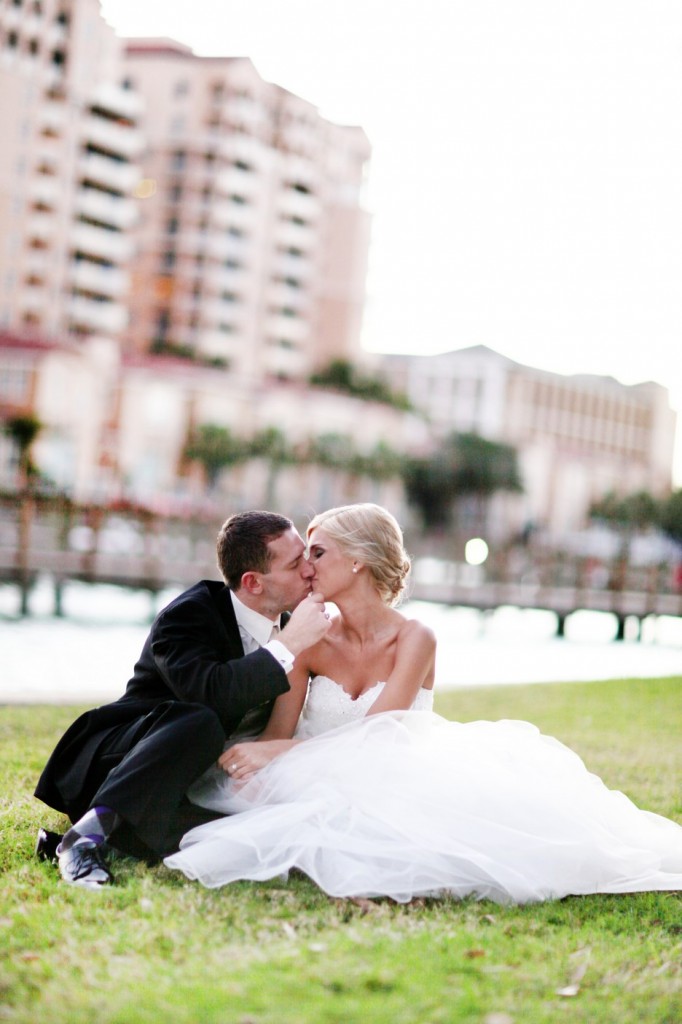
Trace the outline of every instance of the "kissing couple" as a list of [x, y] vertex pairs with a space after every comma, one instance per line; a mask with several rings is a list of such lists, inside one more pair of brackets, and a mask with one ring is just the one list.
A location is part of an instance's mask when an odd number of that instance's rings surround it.
[[[171, 602], [156, 618], [122, 698], [79, 717], [62, 737], [40, 777], [35, 796], [68, 816], [72, 823], [54, 852], [64, 881], [97, 890], [113, 881], [104, 854], [108, 848], [164, 864], [212, 888], [240, 879], [266, 880], [299, 868], [332, 897], [386, 896], [398, 901], [445, 894], [521, 904], [569, 895], [682, 889], [682, 826], [636, 806], [621, 793], [609, 790], [570, 749], [525, 721], [451, 722], [433, 712], [436, 638], [426, 626], [398, 611], [411, 566], [398, 522], [386, 509], [368, 502], [329, 509], [310, 520], [304, 542], [289, 519], [272, 512], [248, 511], [228, 517], [217, 538], [218, 563], [224, 582], [202, 580]], [[49, 857], [52, 835], [43, 832], [37, 852]]]

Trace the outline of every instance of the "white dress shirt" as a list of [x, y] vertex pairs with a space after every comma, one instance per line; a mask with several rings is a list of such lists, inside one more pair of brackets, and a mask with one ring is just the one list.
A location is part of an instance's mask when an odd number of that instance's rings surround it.
[[282, 666], [287, 674], [294, 665], [294, 657], [281, 641], [273, 638], [274, 634], [279, 632], [280, 626], [279, 619], [274, 622], [263, 615], [247, 607], [231, 590], [230, 593], [245, 654], [249, 654], [260, 648], [266, 649]]

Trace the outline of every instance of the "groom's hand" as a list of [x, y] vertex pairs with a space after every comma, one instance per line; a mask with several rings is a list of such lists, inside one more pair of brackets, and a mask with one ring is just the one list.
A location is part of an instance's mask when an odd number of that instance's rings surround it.
[[322, 595], [318, 593], [312, 593], [299, 603], [292, 613], [287, 625], [283, 628], [278, 638], [291, 653], [295, 657], [304, 650], [318, 642], [326, 633], [330, 627], [330, 617], [326, 612]]

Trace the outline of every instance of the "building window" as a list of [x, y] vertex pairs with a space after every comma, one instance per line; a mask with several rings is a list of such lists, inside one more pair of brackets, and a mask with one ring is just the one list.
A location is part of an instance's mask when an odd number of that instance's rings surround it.
[[8, 367], [0, 368], [0, 397], [8, 401], [19, 403], [24, 401], [28, 396], [30, 376], [28, 371], [22, 368]]

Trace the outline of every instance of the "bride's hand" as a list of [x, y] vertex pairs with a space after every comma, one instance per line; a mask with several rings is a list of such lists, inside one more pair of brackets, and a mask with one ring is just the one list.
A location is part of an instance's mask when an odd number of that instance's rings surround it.
[[243, 780], [269, 764], [274, 758], [287, 751], [298, 742], [291, 739], [244, 742], [236, 744], [220, 756], [218, 763], [231, 777], [237, 780]]

